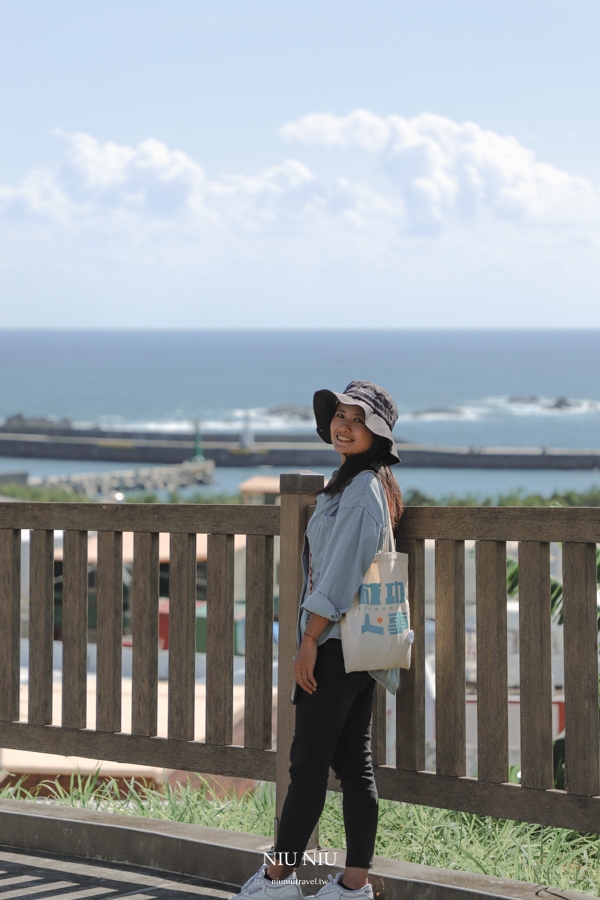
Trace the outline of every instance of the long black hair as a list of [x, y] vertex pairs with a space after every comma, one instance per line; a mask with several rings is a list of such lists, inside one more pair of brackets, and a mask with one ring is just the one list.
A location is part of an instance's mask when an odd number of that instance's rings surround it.
[[384, 488], [394, 528], [399, 523], [403, 510], [403, 504], [401, 492], [397, 482], [387, 462], [389, 458], [389, 443], [387, 439], [376, 435], [372, 445], [368, 450], [360, 454], [349, 455], [332, 477], [323, 491], [325, 495], [334, 495], [341, 492], [351, 482], [353, 478], [361, 472], [370, 470], [374, 472]]

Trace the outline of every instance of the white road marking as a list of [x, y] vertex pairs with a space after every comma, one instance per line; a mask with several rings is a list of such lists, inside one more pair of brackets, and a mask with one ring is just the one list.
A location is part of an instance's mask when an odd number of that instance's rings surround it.
[[[117, 889], [109, 888], [89, 888], [78, 891], [65, 893], [54, 896], [49, 900], [83, 900], [90, 897], [98, 896], [102, 894], [114, 894]], [[149, 898], [149, 900], [155, 900], [155, 898]]]
[[156, 900], [155, 896], [141, 894], [129, 895], [129, 894], [125, 896], [124, 895], [123, 900]]
[[58, 881], [19, 889], [0, 893], [0, 900], [9, 900], [9, 898], [18, 898], [55, 890], [62, 888], [73, 887], [77, 887], [76, 883], [62, 881]]
[[[232, 896], [231, 891], [226, 891], [173, 881], [163, 878], [110, 868], [100, 865], [90, 865], [47, 858], [33, 857], [22, 853], [4, 852], [0, 853], [0, 862], [24, 865], [30, 868], [34, 867], [57, 872], [63, 872], [73, 876], [82, 875], [108, 881], [114, 881], [133, 884], [148, 888], [156, 888], [218, 898], [228, 898]], [[4, 900], [4, 895], [0, 893], [0, 900]]]

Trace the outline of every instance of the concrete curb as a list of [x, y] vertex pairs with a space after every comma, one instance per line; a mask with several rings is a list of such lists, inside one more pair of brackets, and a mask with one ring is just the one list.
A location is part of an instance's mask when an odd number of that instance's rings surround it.
[[[264, 853], [270, 850], [269, 840], [263, 837], [221, 829], [40, 804], [24, 801], [0, 800], [0, 846], [31, 850], [134, 865], [174, 873], [199, 877], [232, 888], [232, 893], [262, 864]], [[375, 891], [382, 891], [381, 900], [558, 900], [599, 900], [589, 895], [476, 874], [428, 867], [376, 857], [371, 878]], [[336, 860], [336, 865], [319, 865], [319, 853], [315, 850], [315, 865], [307, 862], [297, 874], [305, 883], [304, 894], [314, 894], [327, 878], [327, 873], [341, 871], [346, 853], [340, 850], [329, 850], [327, 860]], [[321, 862], [326, 863], [325, 851], [321, 852]]]

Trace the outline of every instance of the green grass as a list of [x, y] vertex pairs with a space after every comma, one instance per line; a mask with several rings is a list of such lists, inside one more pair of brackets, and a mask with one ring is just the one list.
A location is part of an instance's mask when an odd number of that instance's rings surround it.
[[[380, 804], [380, 818], [376, 848], [376, 855], [420, 864], [513, 879], [596, 895], [600, 881], [600, 837], [571, 831], [382, 800]], [[197, 788], [183, 785], [158, 791], [132, 779], [125, 793], [113, 779], [101, 783], [94, 775], [83, 778], [75, 774], [67, 791], [57, 783], [44, 786], [52, 796], [45, 801], [62, 805], [222, 828], [272, 837], [275, 809], [272, 785], [262, 785], [255, 792], [238, 799], [233, 795], [215, 800], [208, 785]], [[320, 824], [320, 841], [323, 846], [343, 848], [345, 844], [340, 794], [330, 794]], [[32, 801], [37, 795], [18, 784], [0, 791], [1, 797]]]
[[[425, 494], [417, 489], [408, 489], [404, 495], [404, 506], [514, 506], [537, 507], [543, 506], [580, 507], [600, 507], [600, 486], [593, 486], [586, 491], [580, 492], [573, 491], [555, 492], [546, 497], [539, 494], [525, 494], [521, 489], [494, 497], [470, 495], [461, 496], [451, 495], [435, 498]], [[73, 493], [62, 488], [51, 488], [33, 487], [17, 484], [0, 484], [0, 495], [31, 501], [70, 502], [90, 502], [90, 498]], [[183, 497], [175, 490], [170, 496], [168, 502], [175, 503], [220, 504], [242, 504], [242, 495], [222, 493], [206, 494], [199, 492]], [[156, 503], [161, 502], [157, 494], [152, 492], [142, 492], [127, 495], [126, 502], [141, 503]]]
[[[548, 496], [537, 494], [525, 494], [521, 489], [493, 497], [489, 496], [467, 495], [460, 496], [450, 495], [435, 498], [415, 489], [406, 490], [403, 497], [405, 506], [479, 506], [544, 507], [600, 507], [600, 486], [594, 486], [583, 492], [570, 491], [554, 492]], [[242, 502], [242, 495], [225, 493], [205, 494], [199, 492], [183, 498], [176, 490], [169, 496], [169, 502], [178, 503], [238, 504]], [[152, 503], [161, 502], [155, 493], [129, 494], [126, 501]]]
[[[224, 493], [204, 494], [200, 492], [187, 496], [181, 496], [178, 491], [174, 491], [169, 495], [168, 503], [221, 504], [242, 504], [242, 494], [228, 494]], [[126, 502], [133, 503], [155, 503], [162, 502], [156, 493], [148, 492], [127, 495]]]
[[[404, 506], [499, 506], [550, 507], [554, 506], [567, 507], [600, 507], [600, 486], [595, 486], [583, 492], [570, 491], [553, 493], [546, 497], [539, 494], [525, 494], [521, 489], [494, 497], [470, 495], [461, 496], [451, 495], [435, 498], [425, 494], [417, 489], [408, 489], [404, 495]], [[62, 488], [51, 488], [33, 487], [17, 484], [0, 484], [0, 494], [22, 500], [58, 502], [90, 502], [90, 498], [78, 495]], [[177, 490], [170, 494], [168, 502], [174, 503], [221, 504], [241, 504], [243, 499], [240, 493], [233, 494], [223, 493], [204, 494], [199, 492], [183, 497]], [[155, 492], [139, 492], [126, 495], [126, 501], [134, 503], [154, 503], [163, 502]]]
[[58, 487], [52, 488], [46, 488], [10, 483], [0, 483], [0, 495], [26, 501], [37, 502], [91, 502], [89, 497], [82, 495], [78, 495], [73, 492]]
[[222, 493], [205, 494], [198, 492], [186, 497], [181, 497], [177, 492], [173, 492], [170, 497], [170, 502], [175, 503], [179, 503], [183, 502], [187, 503], [208, 504], [223, 504], [232, 505], [241, 504], [243, 500], [241, 493], [232, 494]]
[[404, 506], [491, 506], [550, 507], [554, 506], [565, 507], [600, 507], [600, 486], [593, 486], [584, 492], [571, 491], [560, 492], [554, 491], [550, 496], [544, 496], [540, 494], [526, 494], [521, 490], [515, 490], [506, 494], [501, 494], [495, 497], [471, 495], [462, 496], [450, 495], [439, 498], [434, 498], [416, 489], [408, 489], [404, 494]]

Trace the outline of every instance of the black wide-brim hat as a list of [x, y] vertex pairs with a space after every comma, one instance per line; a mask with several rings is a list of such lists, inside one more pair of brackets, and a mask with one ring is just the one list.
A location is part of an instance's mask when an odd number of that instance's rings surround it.
[[389, 457], [384, 461], [388, 465], [397, 464], [400, 460], [395, 444], [392, 431], [398, 417], [397, 405], [387, 391], [375, 384], [365, 381], [352, 381], [341, 394], [324, 388], [314, 393], [313, 406], [317, 427], [317, 432], [324, 442], [331, 444], [330, 424], [339, 403], [360, 406], [365, 411], [365, 424], [372, 433], [386, 439], [389, 443]]

